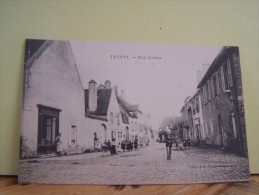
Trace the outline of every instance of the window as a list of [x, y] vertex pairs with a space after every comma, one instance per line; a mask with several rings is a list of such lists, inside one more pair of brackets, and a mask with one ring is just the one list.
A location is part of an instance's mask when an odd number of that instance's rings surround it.
[[217, 86], [216, 73], [213, 77], [213, 82], [212, 80], [213, 84], [213, 97], [214, 99], [217, 95]]
[[214, 131], [213, 122], [211, 118], [210, 123], [210, 129], [212, 134], [214, 134]]
[[221, 76], [222, 88], [224, 92], [226, 89], [227, 89], [225, 83], [224, 69], [222, 65], [221, 68]]
[[215, 96], [214, 83], [214, 75], [210, 80], [211, 94], [211, 98], [212, 100]]
[[113, 124], [114, 124], [114, 114], [112, 113], [110, 113], [110, 123]]
[[223, 91], [228, 92], [230, 88], [230, 86], [234, 85], [233, 84], [232, 82], [232, 78], [231, 69], [230, 61], [229, 59], [222, 65], [221, 70], [221, 75], [222, 85]]
[[206, 88], [204, 84], [203, 89], [203, 104], [207, 103], [206, 102]]
[[237, 133], [236, 126], [236, 122], [234, 113], [231, 113], [232, 123], [232, 127], [235, 139], [236, 137], [237, 139]]
[[111, 136], [112, 134], [111, 138], [112, 136], [112, 141], [115, 141], [116, 139], [116, 131], [111, 131]]
[[230, 59], [228, 59], [227, 62], [227, 68], [228, 78], [228, 82], [229, 86], [233, 86], [232, 76], [231, 69]]
[[209, 96], [210, 93], [209, 90], [209, 86], [207, 81], [206, 86], [206, 103], [208, 103], [209, 98], [210, 94]]
[[77, 127], [74, 125], [71, 126], [71, 131], [70, 135], [71, 137], [69, 146], [76, 146], [77, 144]]
[[208, 136], [208, 132], [207, 123], [205, 121], [204, 124], [205, 135]]
[[198, 114], [199, 112], [199, 97], [197, 97], [196, 100], [196, 110]]
[[116, 114], [116, 117], [115, 115], [117, 125], [120, 125], [120, 114]]
[[192, 104], [192, 110], [194, 116], [196, 112], [195, 111], [195, 101], [193, 101]]
[[208, 86], [208, 101], [211, 100], [211, 94], [212, 96], [211, 91], [211, 80], [208, 80], [207, 84]]
[[200, 92], [201, 102], [203, 105], [203, 96], [204, 96], [203, 92], [203, 88], [201, 88], [201, 92], [200, 90], [201, 94]]
[[220, 90], [219, 77], [219, 72], [217, 72], [215, 76], [216, 76], [216, 91], [217, 91], [216, 95], [220, 95]]

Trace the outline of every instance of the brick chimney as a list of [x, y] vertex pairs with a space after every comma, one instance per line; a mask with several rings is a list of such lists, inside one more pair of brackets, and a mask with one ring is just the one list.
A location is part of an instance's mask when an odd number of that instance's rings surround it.
[[92, 79], [89, 83], [89, 95], [88, 100], [89, 98], [88, 103], [89, 111], [92, 112], [96, 111], [97, 107], [97, 83], [93, 80]]
[[105, 83], [105, 87], [106, 89], [110, 89], [111, 87], [111, 81], [110, 80], [106, 80]]

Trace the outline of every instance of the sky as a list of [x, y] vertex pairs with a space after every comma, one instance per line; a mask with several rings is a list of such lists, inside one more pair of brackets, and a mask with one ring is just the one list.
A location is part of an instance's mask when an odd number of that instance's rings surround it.
[[197, 88], [197, 71], [202, 71], [202, 64], [211, 64], [214, 59], [217, 55], [222, 47], [218, 46], [194, 46], [184, 45], [162, 44], [140, 43], [119, 43], [97, 42], [70, 41], [73, 53], [84, 89], [88, 89], [88, 82], [93, 78], [98, 84], [104, 84], [106, 80], [110, 80], [112, 85], [117, 85], [119, 93], [124, 89], [127, 101], [132, 104], [138, 104], [141, 111], [145, 114], [150, 114], [153, 126], [156, 129], [164, 117], [173, 117], [180, 116], [180, 111], [184, 103], [185, 98], [194, 94]]

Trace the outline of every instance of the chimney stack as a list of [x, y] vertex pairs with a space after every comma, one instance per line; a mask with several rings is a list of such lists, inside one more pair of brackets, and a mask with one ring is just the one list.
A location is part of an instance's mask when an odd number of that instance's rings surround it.
[[197, 86], [199, 84], [202, 79], [203, 73], [202, 75], [202, 70], [201, 72], [200, 70], [196, 72], [197, 80]]
[[204, 76], [207, 71], [210, 65], [211, 64], [202, 64], [203, 72], [203, 74]]
[[92, 79], [89, 83], [89, 101], [88, 99], [89, 105], [88, 104], [89, 108], [89, 111], [92, 112], [96, 111], [97, 107], [97, 85], [96, 87], [97, 83], [93, 80]]
[[126, 99], [126, 92], [123, 90], [121, 90], [121, 96], [125, 101]]
[[110, 89], [111, 87], [111, 81], [110, 80], [106, 80], [105, 83], [105, 87], [106, 89]]
[[118, 96], [118, 86], [116, 84], [114, 87], [115, 95]]

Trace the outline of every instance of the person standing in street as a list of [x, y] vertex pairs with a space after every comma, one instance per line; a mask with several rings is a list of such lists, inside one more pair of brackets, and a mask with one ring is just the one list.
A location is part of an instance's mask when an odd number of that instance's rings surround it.
[[121, 148], [124, 153], [126, 146], [126, 140], [123, 140], [121, 144]]
[[61, 133], [58, 133], [57, 137], [55, 138], [56, 148], [56, 154], [61, 155], [62, 148], [61, 144], [62, 145], [61, 137]]
[[138, 149], [138, 140], [137, 137], [134, 141], [134, 148], [136, 152]]
[[198, 135], [197, 136], [197, 147], [200, 147], [200, 139]]
[[165, 141], [166, 145], [167, 156], [167, 160], [171, 160], [171, 156], [172, 146], [172, 135], [170, 134], [168, 134]]
[[110, 152], [111, 156], [112, 155], [116, 154], [117, 156], [116, 146], [115, 139], [113, 139], [112, 142]]

